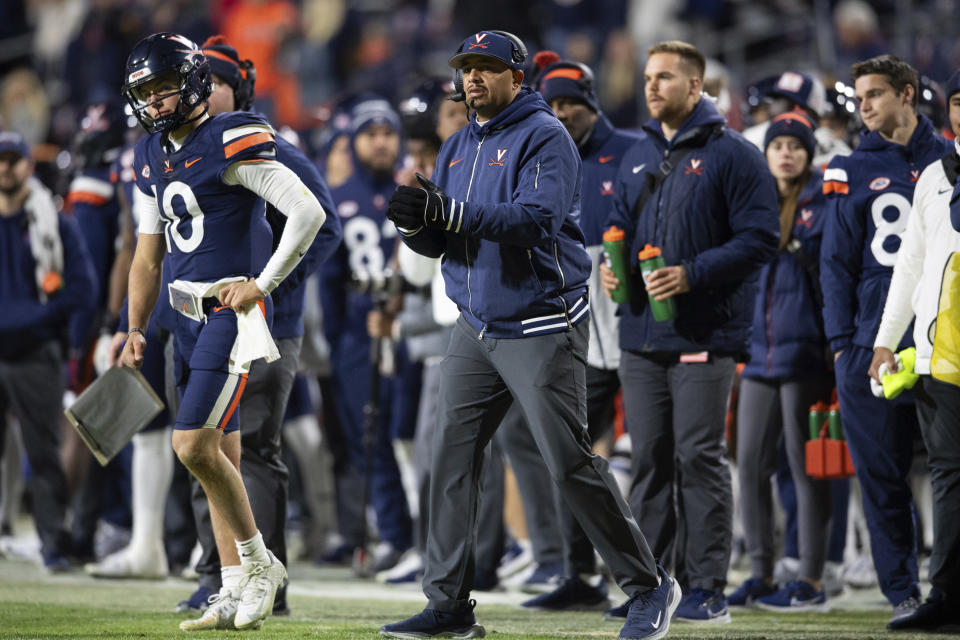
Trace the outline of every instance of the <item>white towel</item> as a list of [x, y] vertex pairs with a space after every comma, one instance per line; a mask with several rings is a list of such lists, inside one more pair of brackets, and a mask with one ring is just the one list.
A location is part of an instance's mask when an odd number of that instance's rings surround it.
[[[268, 362], [272, 362], [280, 358], [280, 354], [271, 334], [259, 304], [251, 304], [245, 311], [237, 313], [237, 326], [238, 334], [231, 351], [229, 371], [236, 374], [248, 373], [252, 362], [263, 357]], [[221, 288], [230, 283], [247, 281], [241, 276], [225, 278], [211, 283], [177, 280], [169, 284], [170, 303], [175, 310], [196, 321], [206, 322], [206, 315], [202, 309], [202, 299], [218, 297]]]
[[63, 248], [59, 230], [59, 217], [50, 191], [37, 178], [31, 177], [28, 181], [29, 194], [24, 206], [28, 222], [28, 235], [32, 253], [35, 261], [35, 276], [39, 299], [44, 304], [47, 300], [47, 294], [44, 290], [44, 283], [49, 274], [62, 276], [64, 264]]

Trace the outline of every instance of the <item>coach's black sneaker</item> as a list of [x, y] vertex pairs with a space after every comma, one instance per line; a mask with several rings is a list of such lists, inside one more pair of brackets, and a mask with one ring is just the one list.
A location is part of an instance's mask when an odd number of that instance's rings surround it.
[[522, 607], [533, 610], [593, 610], [606, 609], [609, 605], [608, 591], [606, 580], [601, 577], [597, 586], [593, 586], [578, 576], [567, 577], [554, 591], [539, 595], [522, 603]]
[[603, 614], [603, 619], [606, 621], [620, 622], [626, 620], [632, 600], [628, 600], [615, 607], [605, 610]]
[[213, 595], [211, 589], [206, 586], [199, 586], [195, 592], [187, 599], [179, 602], [176, 607], [176, 613], [202, 613], [207, 607], [210, 596]]
[[637, 594], [630, 599], [627, 619], [619, 634], [619, 639], [641, 639], [654, 640], [664, 637], [668, 632], [672, 616], [682, 597], [682, 591], [676, 580], [669, 576], [663, 568], [658, 565], [658, 574], [660, 578], [660, 586]]
[[893, 614], [887, 625], [888, 630], [895, 630], [903, 628], [908, 628], [916, 614], [921, 604], [919, 597], [914, 595], [909, 597], [897, 604], [894, 608]]
[[450, 638], [461, 640], [485, 637], [485, 629], [477, 623], [473, 610], [476, 605], [476, 601], [471, 599], [467, 608], [454, 612], [441, 611], [427, 608], [417, 615], [402, 621], [382, 626], [380, 630], [380, 635], [386, 637], [407, 639], [430, 638]]
[[911, 614], [902, 616], [891, 620], [888, 625], [889, 630], [931, 630], [945, 631], [944, 627], [949, 625], [951, 632], [956, 625], [960, 624], [960, 616], [957, 612], [956, 603], [950, 603], [937, 588], [933, 588], [926, 599], [915, 608]]

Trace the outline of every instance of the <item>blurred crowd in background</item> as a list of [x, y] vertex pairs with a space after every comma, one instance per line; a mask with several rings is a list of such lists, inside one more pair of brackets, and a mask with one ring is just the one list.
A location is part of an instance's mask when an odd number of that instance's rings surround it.
[[822, 0], [757, 2], [745, 0], [537, 0], [533, 2], [440, 0], [174, 0], [158, 3], [135, 0], [9, 0], [0, 6], [0, 117], [3, 127], [19, 131], [33, 144], [50, 144], [37, 154], [38, 161], [55, 161], [57, 151], [69, 148], [81, 106], [118, 94], [126, 55], [137, 40], [156, 31], [177, 31], [199, 43], [218, 32], [255, 63], [258, 72], [256, 108], [276, 124], [304, 132], [307, 146], [320, 145], [320, 132], [345, 96], [370, 90], [396, 103], [406, 97], [425, 77], [449, 73], [446, 61], [466, 33], [495, 26], [521, 36], [531, 52], [550, 48], [565, 58], [587, 63], [596, 71], [598, 96], [615, 127], [635, 128], [646, 119], [641, 92], [643, 51], [653, 42], [675, 38], [693, 42], [709, 57], [713, 91], [726, 101], [730, 126], [742, 127], [751, 92], [762, 79], [789, 69], [820, 75], [828, 87], [836, 80], [848, 81], [850, 63], [888, 51], [911, 62], [922, 75], [943, 82], [960, 63], [960, 44], [941, 25], [954, 23], [960, 8], [955, 0], [923, 0], [909, 3], [892, 0]]

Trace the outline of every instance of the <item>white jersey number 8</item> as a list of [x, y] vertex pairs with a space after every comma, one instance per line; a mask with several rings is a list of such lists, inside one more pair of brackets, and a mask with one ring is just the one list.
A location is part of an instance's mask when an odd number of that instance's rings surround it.
[[[911, 207], [911, 203], [901, 194], [890, 192], [881, 195], [874, 199], [871, 208], [871, 214], [876, 230], [875, 234], [870, 244], [871, 251], [879, 264], [889, 267], [893, 267], [896, 261], [899, 245], [892, 251], [887, 250], [884, 246], [885, 241], [892, 236], [896, 236], [899, 240], [906, 229]], [[892, 220], [887, 220], [883, 214], [889, 208], [896, 210], [896, 217]]]

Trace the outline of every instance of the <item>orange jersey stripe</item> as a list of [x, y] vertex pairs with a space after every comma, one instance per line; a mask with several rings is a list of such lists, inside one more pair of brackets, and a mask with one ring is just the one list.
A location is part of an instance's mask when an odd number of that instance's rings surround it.
[[78, 191], [72, 191], [68, 194], [66, 206], [71, 206], [76, 203], [84, 203], [96, 206], [101, 206], [107, 202], [108, 198], [98, 194], [90, 192]]
[[224, 150], [226, 160], [233, 156], [252, 146], [275, 141], [274, 136], [269, 133], [263, 132], [246, 136], [227, 145]]
[[222, 431], [224, 430], [237, 407], [244, 391], [248, 376], [249, 375], [245, 373], [240, 375], [240, 380], [233, 399], [218, 427]]
[[835, 181], [828, 181], [823, 184], [823, 194], [827, 195], [831, 193], [843, 194], [845, 195], [849, 193], [849, 185], [846, 183]]

